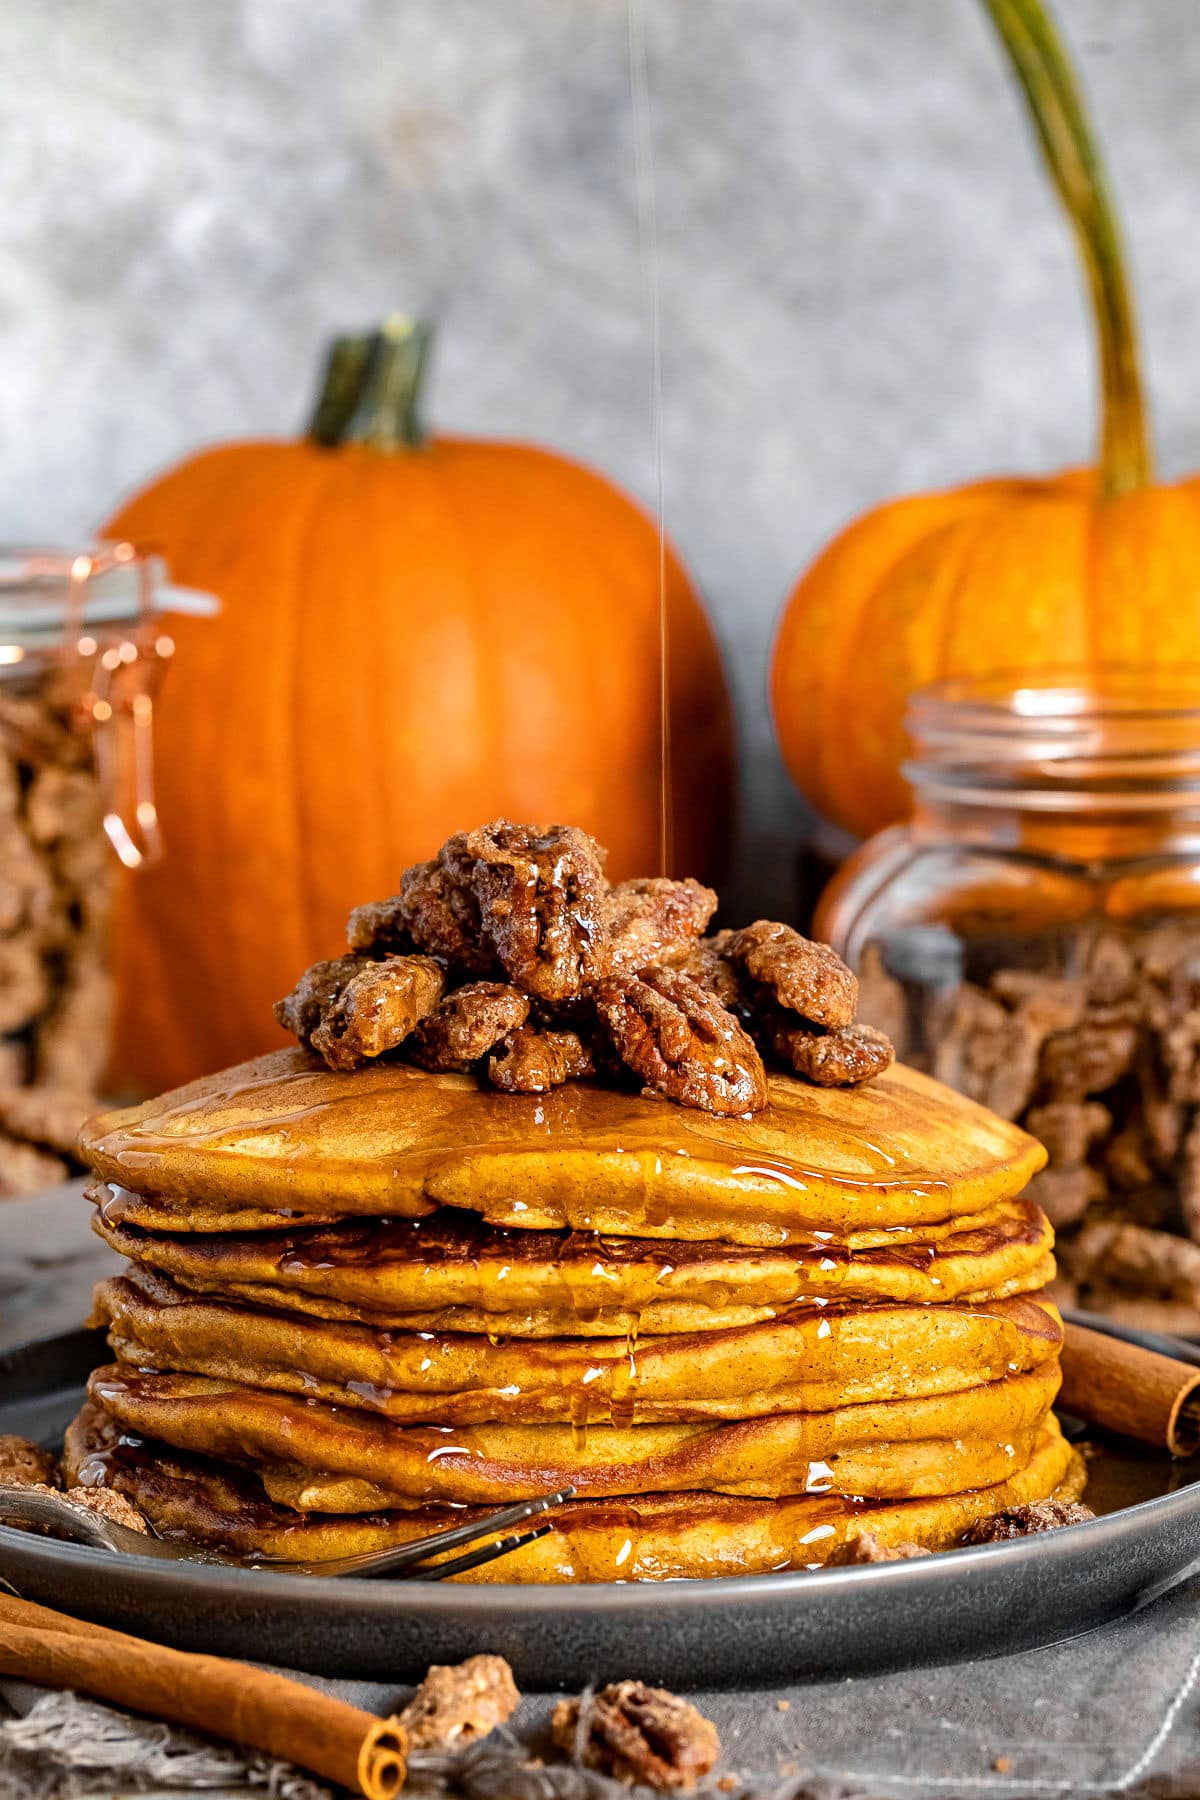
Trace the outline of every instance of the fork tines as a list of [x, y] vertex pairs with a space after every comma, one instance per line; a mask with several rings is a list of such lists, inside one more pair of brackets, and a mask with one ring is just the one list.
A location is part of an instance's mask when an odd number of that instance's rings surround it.
[[413, 1542], [388, 1555], [387, 1573], [412, 1571], [411, 1579], [441, 1579], [445, 1574], [480, 1565], [545, 1535], [551, 1528], [548, 1523], [529, 1533], [512, 1535], [482, 1548], [470, 1557], [436, 1564], [428, 1569], [416, 1570], [414, 1565], [518, 1524], [559, 1506], [575, 1497], [576, 1488], [569, 1486], [550, 1494], [509, 1506], [480, 1519], [454, 1527]]

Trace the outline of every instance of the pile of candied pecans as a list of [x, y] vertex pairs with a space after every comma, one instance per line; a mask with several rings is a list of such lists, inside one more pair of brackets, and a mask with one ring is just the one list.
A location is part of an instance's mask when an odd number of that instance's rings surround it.
[[1057, 1227], [1061, 1298], [1152, 1328], [1195, 1333], [1200, 1317], [1200, 923], [1175, 918], [1137, 927], [1099, 926], [1040, 946], [1033, 938], [964, 940], [955, 978], [953, 957], [943, 957], [945, 980], [937, 980], [940, 928], [868, 947], [860, 971], [863, 1013], [895, 1035], [900, 1056], [1029, 1130], [1048, 1150], [1049, 1164], [1028, 1189]]
[[573, 1078], [635, 1084], [687, 1106], [723, 1116], [761, 1111], [768, 1099], [763, 1053], [819, 1086], [856, 1085], [886, 1070], [894, 1053], [884, 1034], [855, 1022], [858, 983], [827, 945], [810, 942], [786, 925], [766, 921], [705, 937], [718, 901], [714, 891], [691, 879], [650, 878], [608, 883], [601, 846], [577, 827], [516, 825], [502, 820], [449, 838], [434, 858], [406, 869], [398, 895], [355, 908], [348, 923], [348, 954], [313, 965], [275, 1009], [277, 1021], [335, 1070], [356, 1069], [380, 1057], [397, 1056], [434, 1072], [477, 1072], [503, 1093], [543, 1093]]
[[0, 1197], [41, 1189], [67, 1177], [77, 1130], [96, 1105], [95, 1095], [107, 1058], [111, 1005], [104, 947], [112, 894], [112, 856], [102, 829], [102, 811], [90, 740], [73, 726], [67, 705], [58, 704], [48, 688], [0, 693]]

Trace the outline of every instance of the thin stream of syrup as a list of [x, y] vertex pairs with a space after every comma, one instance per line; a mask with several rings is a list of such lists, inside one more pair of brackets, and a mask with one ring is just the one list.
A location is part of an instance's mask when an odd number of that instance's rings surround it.
[[656, 483], [658, 552], [659, 670], [659, 873], [669, 875], [673, 861], [673, 841], [669, 667], [669, 629], [666, 583], [665, 493], [662, 420], [663, 413], [660, 296], [653, 128], [642, 0], [627, 0], [634, 175], [639, 259], [646, 312], [649, 359], [652, 440]]

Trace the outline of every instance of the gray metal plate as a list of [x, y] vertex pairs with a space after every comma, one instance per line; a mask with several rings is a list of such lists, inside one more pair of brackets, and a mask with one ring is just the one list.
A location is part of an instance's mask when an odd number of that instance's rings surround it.
[[[27, 1598], [178, 1646], [337, 1675], [403, 1680], [420, 1677], [431, 1662], [453, 1662], [483, 1650], [505, 1655], [525, 1688], [554, 1690], [629, 1676], [677, 1688], [750, 1685], [995, 1655], [1051, 1643], [1097, 1627], [1156, 1597], [1200, 1561], [1200, 1467], [1115, 1447], [1095, 1465], [1090, 1501], [1116, 1509], [1092, 1522], [1022, 1541], [887, 1565], [709, 1581], [577, 1586], [451, 1586], [305, 1578], [256, 1569], [154, 1562], [68, 1545], [0, 1526], [0, 1574]], [[86, 1371], [109, 1355], [99, 1334], [75, 1332], [0, 1357], [0, 1432], [19, 1432], [53, 1445], [80, 1402]]]

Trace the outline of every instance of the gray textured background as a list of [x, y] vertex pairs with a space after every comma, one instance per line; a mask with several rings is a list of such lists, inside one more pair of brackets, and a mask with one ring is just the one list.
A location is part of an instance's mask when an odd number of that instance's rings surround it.
[[[642, 292], [635, 243], [625, 0], [6, 0], [0, 15], [1, 534], [61, 539], [90, 527], [123, 492], [191, 446], [234, 434], [288, 433], [303, 421], [321, 339], [399, 308], [431, 309], [443, 323], [432, 404], [442, 427], [539, 439], [595, 462], [648, 501], [653, 494]], [[800, 811], [775, 758], [762, 690], [772, 623], [791, 577], [826, 536], [857, 509], [904, 488], [1087, 457], [1093, 437], [1093, 363], [1071, 248], [1044, 184], [977, 0], [645, 0], [658, 166], [668, 525], [703, 585], [729, 658], [748, 750], [746, 773], [754, 830], [786, 833]], [[1059, 0], [1084, 67], [1132, 240], [1164, 467], [1200, 463], [1197, 196], [1200, 185], [1200, 6], [1193, 0]]]

